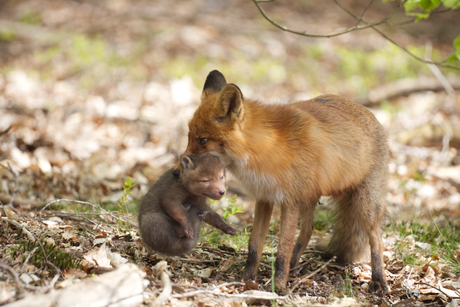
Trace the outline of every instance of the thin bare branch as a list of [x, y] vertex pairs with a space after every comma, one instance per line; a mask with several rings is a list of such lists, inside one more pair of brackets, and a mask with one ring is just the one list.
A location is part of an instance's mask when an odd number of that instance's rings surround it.
[[375, 0], [371, 0], [368, 5], [367, 5], [363, 11], [359, 20], [358, 19], [357, 27], [363, 20], [365, 15], [368, 10], [372, 5], [374, 1]]
[[[399, 44], [375, 26], [384, 24], [397, 25], [401, 25], [414, 22], [415, 18], [398, 24], [390, 24], [389, 20], [394, 13], [401, 7], [401, 4], [387, 16], [381, 20], [373, 23], [368, 22], [364, 19], [364, 15], [373, 3], [373, 0], [368, 4], [360, 16], [358, 16], [349, 10], [337, 0], [333, 0], [342, 10], [357, 20], [357, 24], [355, 26], [339, 31], [331, 33], [323, 34], [308, 33], [305, 31], [293, 30], [273, 20], [262, 8], [259, 3], [262, 2], [272, 2], [272, 0], [268, 1], [264, 0], [252, 0], [264, 18], [276, 27], [284, 31], [302, 36], [320, 38], [328, 38], [337, 36], [359, 30], [368, 29], [370, 28], [374, 30], [387, 40], [402, 50], [410, 56], [419, 61], [427, 64], [431, 64], [443, 67], [460, 70], [460, 67], [448, 64], [446, 64], [446, 60], [439, 62], [424, 59], [410, 52], [410, 51]], [[362, 22], [365, 26], [359, 26]]]
[[325, 38], [333, 37], [348, 33], [353, 31], [367, 29], [387, 22], [387, 17], [377, 22], [371, 24], [367, 23], [365, 26], [361, 26], [357, 25], [343, 30], [331, 33], [325, 34], [320, 34], [308, 33], [305, 31], [300, 31], [291, 29], [278, 23], [268, 16], [259, 3], [262, 2], [266, 2], [268, 1], [253, 0], [253, 1], [265, 19], [275, 26], [284, 31], [291, 33], [308, 37]]
[[[458, 69], [460, 70], [460, 67], [455, 66], [444, 63], [447, 61], [437, 62], [423, 59], [423, 58], [417, 56], [402, 46], [400, 45], [379, 29], [375, 27], [375, 24], [371, 24], [364, 20], [362, 20], [363, 23], [367, 25], [378, 33], [387, 40], [405, 52], [412, 57], [421, 62], [428, 64], [432, 64], [440, 66], [449, 68]], [[359, 21], [361, 17], [359, 17], [346, 8], [340, 1], [336, 0], [333, 1], [341, 8], [341, 9], [354, 18]]]

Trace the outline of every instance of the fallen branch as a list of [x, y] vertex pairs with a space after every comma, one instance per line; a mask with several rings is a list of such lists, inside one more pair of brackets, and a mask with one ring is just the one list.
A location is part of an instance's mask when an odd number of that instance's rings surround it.
[[[367, 106], [376, 105], [386, 100], [390, 100], [402, 96], [406, 96], [414, 92], [429, 91], [439, 92], [445, 90], [444, 86], [439, 82], [437, 78], [429, 77], [422, 77], [415, 79], [403, 79], [392, 82], [376, 88], [369, 91], [367, 95], [364, 99], [355, 99], [356, 102]], [[454, 90], [460, 90], [460, 78], [447, 78], [447, 80]]]
[[6, 217], [2, 217], [2, 219], [6, 221], [10, 224], [20, 229], [21, 229], [22, 233], [23, 231], [31, 241], [35, 241], [36, 239], [34, 235], [29, 231], [27, 229], [25, 226], [14, 220], [10, 219]]
[[63, 201], [72, 202], [76, 203], [89, 205], [95, 208], [101, 212], [101, 214], [107, 215], [111, 217], [116, 220], [129, 224], [129, 225], [137, 228], [138, 226], [134, 224], [130, 221], [117, 216], [112, 212], [106, 210], [101, 207], [100, 205], [91, 203], [86, 201], [73, 200], [69, 199], [57, 199], [46, 204], [38, 213], [39, 213], [41, 212], [47, 208], [52, 204], [57, 203]]
[[256, 290], [250, 290], [245, 292], [241, 294], [232, 294], [204, 289], [205, 290], [200, 290], [188, 292], [183, 294], [175, 294], [170, 296], [176, 298], [181, 298], [194, 296], [199, 295], [211, 295], [224, 296], [228, 298], [256, 299], [260, 299], [269, 300], [276, 299], [285, 300], [289, 298], [288, 294], [284, 296], [279, 296], [274, 293]]
[[160, 262], [156, 264], [154, 268], [155, 274], [157, 277], [161, 279], [163, 286], [163, 290], [162, 292], [153, 303], [152, 305], [155, 306], [163, 306], [163, 305], [169, 298], [172, 292], [172, 286], [168, 271], [167, 270], [167, 262], [165, 261], [160, 261]]

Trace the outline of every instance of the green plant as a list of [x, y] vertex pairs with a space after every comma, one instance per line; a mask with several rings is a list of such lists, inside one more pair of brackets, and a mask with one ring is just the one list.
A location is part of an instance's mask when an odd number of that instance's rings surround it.
[[134, 181], [134, 179], [130, 177], [127, 177], [124, 183], [123, 188], [123, 193], [122, 198], [118, 205], [119, 211], [122, 212], [126, 210], [126, 202], [128, 199], [128, 195], [133, 191], [131, 191], [134, 186], [135, 186]]
[[339, 275], [340, 283], [341, 287], [340, 291], [344, 298], [345, 297], [355, 297], [352, 284], [352, 281], [349, 274], [349, 267], [348, 270], [345, 271], [345, 278]]
[[[43, 268], [47, 267], [52, 273], [56, 269], [52, 266], [48, 267], [48, 261], [55, 265], [55, 266], [61, 270], [65, 270], [71, 268], [79, 268], [81, 264], [81, 259], [76, 258], [65, 252], [62, 252], [57, 246], [53, 244], [49, 244], [41, 240], [41, 245], [43, 248], [40, 247], [40, 243], [31, 241], [23, 242], [20, 243], [19, 247], [13, 248], [10, 256], [12, 260], [17, 253], [22, 252], [31, 252], [36, 249], [36, 251], [31, 258], [33, 265], [39, 268]], [[26, 256], [23, 256], [23, 263], [26, 259]]]
[[234, 198], [226, 198], [229, 206], [223, 207], [224, 212], [223, 217], [224, 221], [225, 220], [230, 216], [235, 216], [236, 213], [240, 213], [245, 212], [242, 210], [243, 206], [244, 205], [235, 205], [237, 198], [237, 194], [236, 194], [232, 197]]

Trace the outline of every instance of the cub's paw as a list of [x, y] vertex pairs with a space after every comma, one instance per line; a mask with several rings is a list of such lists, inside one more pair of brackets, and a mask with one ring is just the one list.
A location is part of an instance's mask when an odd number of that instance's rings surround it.
[[187, 238], [192, 239], [193, 239], [193, 228], [189, 227], [184, 227], [184, 231]]
[[373, 293], [380, 296], [384, 296], [388, 291], [389, 289], [385, 281], [371, 281], [369, 284], [369, 292]]
[[221, 230], [225, 233], [230, 235], [234, 235], [236, 234], [236, 230], [229, 226], [227, 227], [226, 227], [223, 229]]
[[198, 212], [198, 216], [201, 222], [202, 221], [205, 219], [207, 212], [200, 212], [199, 214]]

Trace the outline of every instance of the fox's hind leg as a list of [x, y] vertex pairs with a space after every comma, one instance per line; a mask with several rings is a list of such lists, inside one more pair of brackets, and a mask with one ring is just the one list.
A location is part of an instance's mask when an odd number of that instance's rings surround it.
[[316, 206], [317, 200], [316, 201], [301, 204], [299, 211], [300, 225], [300, 233], [298, 237], [297, 241], [294, 247], [290, 261], [290, 268], [292, 269], [297, 265], [302, 254], [306, 248], [311, 237], [313, 230], [313, 226], [314, 211]]
[[336, 199], [337, 203], [336, 210], [336, 220], [334, 226], [334, 232], [328, 246], [324, 249], [331, 255], [336, 255], [339, 263], [349, 263], [360, 260], [368, 251], [370, 245], [372, 272], [372, 278], [369, 288], [371, 292], [386, 292], [388, 289], [384, 276], [383, 261], [383, 245], [381, 229], [385, 213], [385, 207], [386, 177], [385, 175], [374, 168], [364, 179], [358, 186], [352, 189], [343, 196]]

